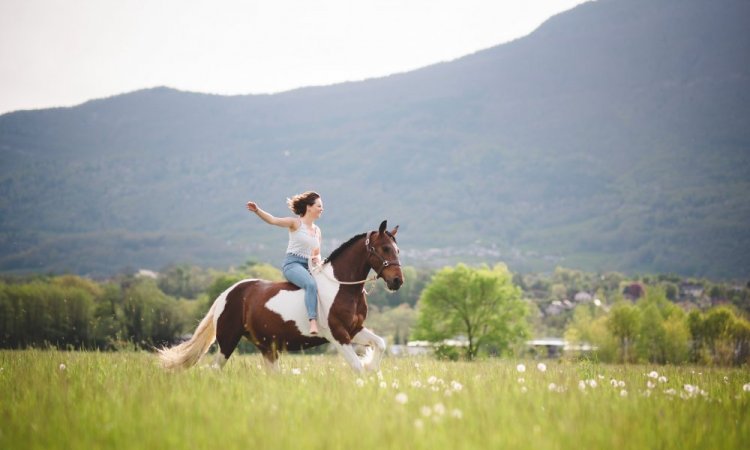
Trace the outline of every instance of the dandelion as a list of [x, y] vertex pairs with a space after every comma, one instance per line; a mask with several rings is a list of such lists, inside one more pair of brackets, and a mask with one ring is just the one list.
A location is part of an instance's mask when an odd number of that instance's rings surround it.
[[617, 385], [619, 386], [617, 387], [624, 388], [626, 384], [625, 383], [624, 381], [620, 380]]
[[617, 387], [618, 385], [618, 381], [614, 379], [612, 379], [611, 378], [610, 383], [613, 387]]
[[658, 382], [663, 383], [667, 382], [667, 378], [664, 376], [659, 376], [658, 381]]
[[656, 386], [657, 385], [653, 382], [649, 380], [647, 383], [647, 388], [650, 389], [654, 389]]
[[601, 380], [605, 379], [606, 378], [602, 375], [600, 373], [597, 377]]
[[399, 388], [399, 384], [398, 380], [394, 380], [391, 384], [391, 386], [393, 389], [397, 389]]
[[696, 394], [697, 386], [693, 386], [689, 384], [685, 384], [683, 387], [683, 388], [688, 394], [693, 395], [695, 392]]
[[523, 393], [526, 393], [528, 390], [526, 386], [521, 386], [520, 390], [522, 394]]
[[451, 389], [452, 389], [457, 392], [461, 391], [463, 389], [463, 385], [460, 383], [454, 380], [450, 382]]
[[402, 392], [399, 392], [395, 397], [395, 401], [400, 404], [406, 404], [408, 401], [408, 397], [406, 393]]
[[384, 388], [383, 389], [387, 388], [387, 383], [385, 381], [381, 381], [379, 384], [380, 388]]
[[596, 298], [595, 298], [593, 302], [596, 307], [600, 307], [602, 303], [600, 299]]
[[525, 382], [525, 381], [524, 377], [519, 377], [517, 380], [518, 383], [520, 384], [524, 384]]
[[416, 380], [414, 381], [412, 381], [411, 386], [417, 388], [421, 388], [422, 385], [420, 381]]
[[675, 389], [671, 388], [664, 391], [664, 393], [668, 395], [675, 395], [676, 393]]
[[590, 380], [587, 380], [587, 384], [592, 388], [596, 388], [598, 385], [596, 381], [597, 380], [592, 379], [588, 379]]
[[292, 368], [291, 373], [294, 375], [299, 375], [301, 374], [301, 370], [298, 368]]
[[376, 375], [377, 375], [378, 380], [381, 380], [381, 382], [384, 378], [382, 372], [383, 371], [378, 371]]
[[656, 371], [651, 371], [648, 375], [648, 377], [655, 379], [656, 379], [660, 376], [659, 375]]
[[548, 386], [548, 390], [550, 391], [554, 391], [557, 390], [557, 385], [554, 383], [550, 383]]
[[723, 378], [725, 383], [728, 383], [729, 379], [728, 376], [724, 376]]
[[747, 383], [743, 385], [743, 391], [746, 392], [750, 392], [750, 383]]
[[357, 378], [355, 382], [356, 383], [358, 387], [363, 387], [365, 383], [365, 381], [361, 378]]
[[441, 415], [445, 414], [446, 410], [445, 407], [442, 403], [438, 403], [434, 405], [433, 410], [437, 415]]
[[620, 392], [620, 396], [623, 397], [627, 397], [628, 393], [627, 390], [623, 389]]
[[461, 410], [457, 409], [453, 409], [450, 414], [452, 418], [459, 419], [459, 420], [463, 418], [463, 414]]
[[437, 386], [431, 386], [431, 390], [434, 392], [436, 392], [440, 390], [441, 389]]
[[438, 379], [434, 376], [430, 376], [427, 381], [428, 384], [432, 384], [431, 385], [436, 383]]
[[420, 413], [425, 417], [429, 417], [432, 413], [432, 408], [431, 408], [428, 406], [422, 406], [420, 409]]
[[62, 362], [59, 366], [59, 370], [63, 371], [66, 370], [66, 365], [63, 363]]
[[416, 428], [419, 430], [423, 429], [424, 425], [424, 422], [420, 419], [415, 419], [414, 424], [415, 428]]
[[516, 368], [516, 370], [520, 373], [521, 373], [525, 372], [526, 368], [524, 364], [518, 364]]
[[541, 372], [545, 372], [547, 369], [547, 365], [541, 362], [537, 364], [537, 369]]
[[582, 380], [579, 380], [578, 385], [579, 390], [584, 391], [585, 391], [586, 387], [586, 382]]

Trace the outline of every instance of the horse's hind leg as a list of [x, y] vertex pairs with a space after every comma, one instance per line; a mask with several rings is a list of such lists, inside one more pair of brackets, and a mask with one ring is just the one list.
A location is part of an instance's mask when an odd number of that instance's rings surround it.
[[219, 350], [214, 358], [212, 366], [214, 368], [222, 368], [226, 363], [238, 344], [242, 336], [242, 329], [232, 330], [223, 329], [220, 327], [217, 331], [216, 339], [219, 345]]

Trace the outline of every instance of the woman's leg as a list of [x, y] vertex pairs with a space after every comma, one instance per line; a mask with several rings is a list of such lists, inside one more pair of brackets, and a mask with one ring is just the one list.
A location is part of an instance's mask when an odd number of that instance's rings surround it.
[[317, 286], [313, 277], [303, 264], [299, 263], [291, 263], [285, 265], [283, 269], [283, 273], [287, 280], [291, 282], [305, 291], [305, 304], [309, 319], [317, 319]]

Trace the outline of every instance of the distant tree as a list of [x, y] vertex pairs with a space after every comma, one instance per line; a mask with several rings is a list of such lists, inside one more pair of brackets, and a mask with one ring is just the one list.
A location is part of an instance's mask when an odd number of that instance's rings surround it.
[[618, 339], [620, 344], [621, 358], [621, 362], [632, 362], [633, 356], [631, 346], [634, 344], [640, 329], [640, 310], [633, 305], [627, 302], [618, 302], [612, 308], [608, 318], [607, 325], [612, 335]]
[[474, 269], [460, 263], [458, 266], [445, 268], [438, 272], [423, 292], [418, 304], [418, 317], [414, 337], [435, 342], [463, 335], [467, 338], [466, 357], [471, 360], [476, 357], [481, 346], [491, 346], [501, 352], [505, 351], [513, 344], [527, 335], [525, 318], [526, 308], [521, 298], [521, 291], [512, 283], [512, 276], [505, 265], [499, 264], [491, 269], [485, 266]]

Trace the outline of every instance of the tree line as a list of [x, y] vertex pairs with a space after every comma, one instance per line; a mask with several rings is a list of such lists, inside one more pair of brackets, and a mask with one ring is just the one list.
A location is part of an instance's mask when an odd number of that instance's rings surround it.
[[[564, 336], [569, 343], [590, 343], [595, 350], [585, 356], [608, 362], [686, 363], [736, 365], [747, 363], [750, 357], [750, 325], [747, 321], [749, 286], [700, 280], [685, 280], [673, 275], [649, 275], [630, 277], [617, 273], [596, 274], [561, 268], [550, 274], [512, 274], [505, 265], [470, 267], [462, 264], [437, 270], [404, 267], [407, 283], [397, 293], [388, 293], [376, 284], [368, 286], [370, 308], [367, 325], [393, 344], [404, 344], [416, 338], [440, 343], [455, 338], [465, 341], [460, 348], [439, 347], [446, 357], [457, 358], [461, 349], [468, 360], [481, 355], [522, 354], [527, 336]], [[0, 348], [47, 347], [114, 350], [124, 348], [151, 348], [176, 341], [190, 333], [218, 294], [242, 278], [283, 279], [279, 269], [269, 265], [251, 261], [223, 272], [184, 264], [166, 267], [157, 274], [129, 272], [100, 282], [72, 275], [53, 276], [37, 275], [0, 278]]]

